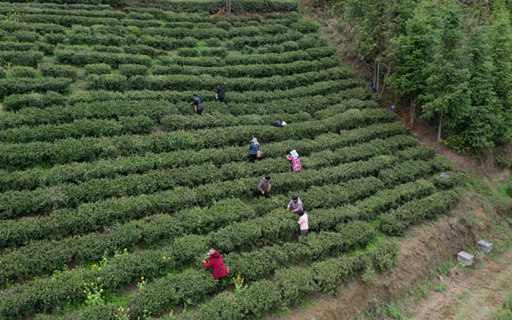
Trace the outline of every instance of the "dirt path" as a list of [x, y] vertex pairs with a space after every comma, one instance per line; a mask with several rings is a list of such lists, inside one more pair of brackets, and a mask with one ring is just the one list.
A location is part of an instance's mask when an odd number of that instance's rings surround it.
[[512, 294], [512, 249], [508, 249], [492, 260], [485, 257], [474, 269], [463, 270], [460, 266], [452, 267], [451, 274], [446, 277], [438, 276], [437, 286], [432, 288], [428, 295], [417, 303], [411, 308], [406, 308], [404, 314], [416, 314], [411, 319], [422, 320], [446, 319], [461, 320], [471, 320], [492, 319], [492, 315], [499, 307], [508, 295]]

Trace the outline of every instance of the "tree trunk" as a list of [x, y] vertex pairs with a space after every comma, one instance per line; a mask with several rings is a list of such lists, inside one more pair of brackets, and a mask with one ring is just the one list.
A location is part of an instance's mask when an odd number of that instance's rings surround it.
[[231, 0], [226, 0], [226, 4], [227, 14], [230, 15], [231, 15]]
[[410, 98], [410, 105], [411, 111], [410, 116], [411, 130], [414, 124], [415, 112], [416, 99], [414, 98], [414, 94], [412, 94]]
[[389, 72], [388, 73], [385, 77], [384, 80], [383, 88], [379, 96], [379, 100], [380, 100], [382, 96], [386, 85], [386, 81], [385, 80], [387, 79]]
[[380, 61], [377, 65], [376, 78], [376, 85], [375, 87], [378, 93], [379, 88], [380, 72]]
[[374, 89], [378, 88], [377, 87], [377, 65], [374, 61], [374, 72], [373, 81]]
[[438, 128], [438, 132], [437, 136], [436, 147], [438, 150], [440, 142], [441, 138], [442, 126], [442, 113], [440, 116]]

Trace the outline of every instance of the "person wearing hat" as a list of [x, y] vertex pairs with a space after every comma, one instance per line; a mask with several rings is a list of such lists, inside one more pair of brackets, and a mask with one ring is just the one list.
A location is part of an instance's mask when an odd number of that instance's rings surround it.
[[198, 115], [202, 115], [203, 107], [202, 102], [198, 95], [195, 92], [193, 95], [194, 101], [189, 105], [194, 105], [195, 110]]
[[260, 196], [265, 196], [265, 198], [268, 198], [268, 194], [270, 191], [271, 190], [270, 177], [271, 176], [267, 175], [263, 177], [262, 177], [258, 185], [259, 195]]
[[290, 211], [290, 208], [292, 213], [296, 213], [300, 214], [304, 212], [302, 202], [298, 196], [293, 196], [291, 201], [290, 202], [287, 207], [287, 210]]
[[225, 277], [229, 274], [228, 273], [227, 269], [223, 261], [221, 254], [217, 251], [213, 249], [210, 249], [207, 257], [205, 257], [203, 261], [204, 265], [207, 269], [212, 268], [213, 268], [213, 278], [216, 279], [220, 279]]
[[260, 150], [260, 145], [257, 139], [255, 138], [253, 138], [250, 145], [249, 157], [249, 161], [254, 163], [257, 158], [258, 151]]

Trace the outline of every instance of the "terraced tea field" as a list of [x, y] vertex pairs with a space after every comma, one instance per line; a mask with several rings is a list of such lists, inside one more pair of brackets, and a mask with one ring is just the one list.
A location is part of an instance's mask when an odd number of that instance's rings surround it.
[[[408, 128], [395, 120], [395, 112], [379, 108], [366, 83], [338, 58], [316, 23], [294, 12], [214, 18], [205, 13], [180, 13], [158, 9], [129, 8], [115, 10], [108, 5], [0, 4], [5, 20], [0, 22], [0, 56], [5, 65], [0, 74], [0, 97], [3, 101], [0, 116], [0, 319], [145, 319], [170, 314], [179, 319], [256, 319], [285, 307], [295, 306], [311, 292], [336, 293], [338, 285], [360, 275], [369, 279], [374, 272], [386, 272], [395, 265], [398, 247], [391, 237], [401, 235], [408, 226], [443, 214], [459, 198], [458, 175], [450, 162], [408, 135]], [[229, 278], [240, 276], [249, 285], [237, 291], [231, 283], [218, 283], [203, 266], [202, 259], [211, 247], [220, 251], [231, 270]], [[298, 216], [284, 210], [292, 195], [299, 195], [309, 216], [309, 234], [299, 239]], [[270, 199], [256, 198], [258, 181], [265, 174], [271, 175], [272, 189]], [[249, 163], [249, 144], [254, 136], [260, 141], [264, 159]], [[295, 173], [285, 156], [294, 148], [300, 154], [303, 170]], [[195, 92], [203, 99], [204, 115], [196, 115], [190, 103]], [[215, 101], [215, 90], [218, 83], [227, 87], [226, 104]], [[284, 129], [271, 126], [276, 119], [289, 123]], [[440, 172], [447, 172], [451, 179], [439, 179]], [[276, 9], [285, 10], [290, 3], [283, 2]]]

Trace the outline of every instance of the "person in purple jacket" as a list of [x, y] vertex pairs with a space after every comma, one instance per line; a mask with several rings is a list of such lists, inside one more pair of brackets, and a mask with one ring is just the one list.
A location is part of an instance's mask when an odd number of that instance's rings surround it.
[[290, 211], [290, 209], [292, 213], [296, 213], [301, 214], [304, 212], [303, 207], [302, 201], [300, 200], [298, 196], [293, 196], [291, 201], [290, 202], [287, 207], [287, 210]]

